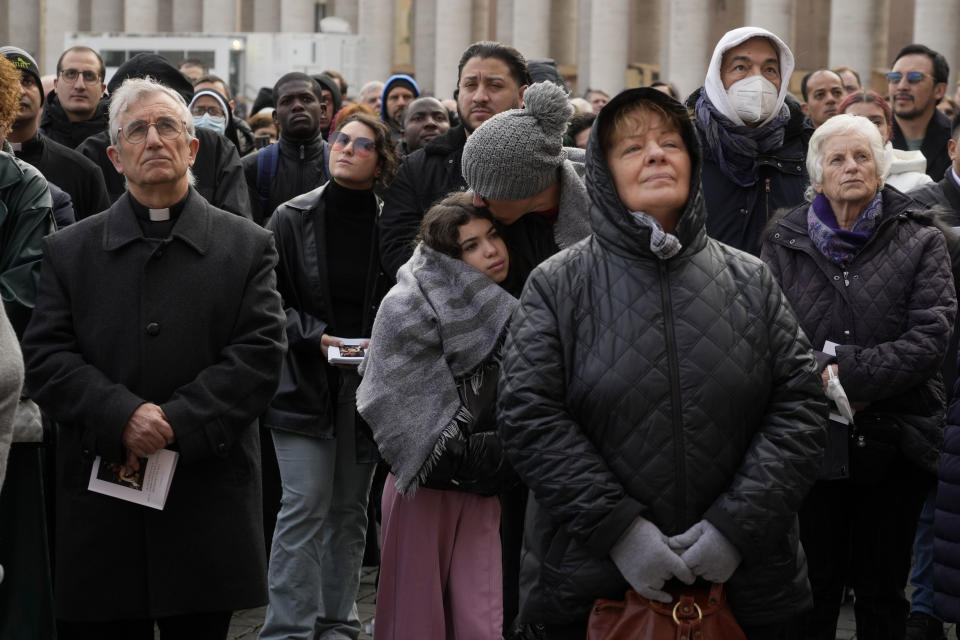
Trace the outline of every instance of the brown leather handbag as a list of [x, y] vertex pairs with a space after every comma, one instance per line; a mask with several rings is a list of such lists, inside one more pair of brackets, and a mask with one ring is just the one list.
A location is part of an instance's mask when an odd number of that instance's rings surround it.
[[713, 584], [709, 588], [697, 586], [670, 591], [675, 601], [668, 604], [645, 599], [633, 590], [627, 591], [625, 601], [599, 599], [595, 601], [588, 623], [587, 640], [747, 640], [726, 601], [721, 584]]

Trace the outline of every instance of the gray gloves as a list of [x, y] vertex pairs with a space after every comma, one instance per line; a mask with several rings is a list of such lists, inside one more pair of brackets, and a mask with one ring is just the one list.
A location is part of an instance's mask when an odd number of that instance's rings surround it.
[[730, 578], [740, 563], [742, 558], [738, 550], [709, 521], [701, 520], [685, 532], [667, 539], [669, 547], [680, 555], [680, 560], [697, 576], [714, 583], [724, 583]]
[[629, 528], [612, 548], [610, 554], [615, 564], [632, 588], [645, 598], [666, 603], [672, 602], [672, 597], [661, 589], [667, 580], [675, 577], [687, 584], [693, 584], [695, 575], [676, 552], [668, 546], [667, 539], [655, 524], [638, 516]]

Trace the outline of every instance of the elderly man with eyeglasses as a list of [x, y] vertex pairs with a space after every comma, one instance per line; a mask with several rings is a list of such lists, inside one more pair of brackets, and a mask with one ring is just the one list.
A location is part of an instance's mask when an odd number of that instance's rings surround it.
[[[59, 424], [55, 598], [60, 639], [98, 638], [153, 639], [155, 622], [162, 638], [225, 639], [232, 611], [266, 604], [265, 561], [260, 498], [260, 464], [257, 421], [276, 389], [285, 348], [284, 317], [274, 275], [277, 256], [272, 235], [250, 221], [212, 206], [191, 185], [191, 171], [199, 145], [187, 104], [177, 92], [146, 79], [130, 79], [112, 95], [109, 125], [111, 162], [126, 179], [127, 191], [110, 209], [50, 236], [45, 246], [35, 313], [25, 335], [23, 348], [32, 398]], [[149, 484], [152, 455], [164, 448], [179, 453], [165, 505], [157, 510], [87, 490], [96, 457], [121, 469], [121, 476], [145, 469], [144, 484]]]
[[951, 128], [950, 119], [938, 111], [936, 107], [946, 93], [949, 76], [949, 66], [943, 55], [922, 44], [911, 44], [900, 50], [895, 59], [891, 72], [887, 74], [890, 100], [894, 115], [893, 133], [891, 141], [894, 149], [921, 150], [927, 161], [927, 174], [935, 181], [942, 179], [952, 163], [947, 149]]
[[51, 139], [72, 149], [76, 148], [88, 137], [107, 129], [109, 99], [105, 95], [105, 65], [99, 53], [85, 46], [74, 46], [63, 53], [57, 63], [54, 90], [47, 98], [40, 125], [41, 132]]

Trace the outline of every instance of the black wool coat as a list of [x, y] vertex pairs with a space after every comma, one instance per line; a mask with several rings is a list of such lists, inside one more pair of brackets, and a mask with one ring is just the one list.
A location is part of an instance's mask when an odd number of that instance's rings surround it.
[[[145, 239], [126, 195], [105, 213], [79, 222], [46, 239], [37, 305], [23, 342], [30, 394], [60, 426], [57, 459], [56, 603], [59, 618], [78, 620], [144, 618], [255, 607], [266, 602], [257, 420], [275, 391], [285, 346], [281, 300], [276, 290], [274, 269], [277, 259], [272, 235], [250, 222], [211, 206], [194, 189], [168, 239]], [[95, 455], [111, 461], [123, 460], [122, 432], [132, 413], [146, 400], [160, 405], [172, 427], [180, 457], [164, 510], [159, 511], [86, 490]]]
[[79, 220], [108, 209], [112, 201], [108, 196], [102, 170], [90, 160], [75, 150], [58, 143], [38, 132], [34, 137], [22, 143], [20, 149], [15, 151], [15, 155], [20, 159], [36, 167], [46, 179], [68, 193], [71, 199], [75, 218]]

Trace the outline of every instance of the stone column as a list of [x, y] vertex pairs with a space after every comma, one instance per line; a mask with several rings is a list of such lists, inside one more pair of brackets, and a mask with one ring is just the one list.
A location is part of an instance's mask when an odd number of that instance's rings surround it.
[[256, 32], [276, 32], [280, 31], [280, 3], [276, 0], [254, 0], [254, 12], [253, 30]]
[[554, 0], [550, 6], [549, 57], [553, 58], [558, 65], [577, 66], [577, 25], [578, 11], [577, 0]]
[[[960, 28], [960, 5], [956, 2], [945, 2], [934, 0], [916, 0], [914, 19], [914, 42], [921, 43], [942, 54], [949, 64], [951, 76], [948, 80], [947, 96], [952, 96], [957, 83], [960, 60], [960, 43], [955, 36]], [[897, 51], [891, 53], [891, 61]]]
[[202, 2], [197, 0], [173, 0], [172, 9], [172, 31], [179, 33], [200, 32], [202, 29], [202, 15], [204, 7]]
[[[44, 0], [42, 15], [42, 27], [40, 31], [42, 56], [38, 63], [45, 74], [52, 74], [56, 72], [56, 63], [65, 49], [64, 38], [66, 33], [74, 31], [79, 20], [79, 9], [77, 0]], [[14, 27], [15, 22], [11, 20], [11, 31]]]
[[854, 68], [860, 75], [862, 83], [869, 87], [872, 65], [875, 10], [870, 0], [836, 0], [831, 2], [830, 17], [828, 67], [844, 65]]
[[626, 83], [626, 69], [628, 61], [628, 52], [629, 0], [580, 0], [579, 26], [578, 89], [581, 94], [587, 87], [601, 89], [612, 96], [622, 90]]
[[311, 0], [280, 0], [280, 31], [285, 32], [313, 32], [315, 20], [315, 3]]
[[[24, 2], [20, 0], [9, 0], [5, 2], [0, 2], [0, 35], [3, 39], [3, 43], [19, 47], [27, 51], [36, 58], [42, 74], [45, 67], [43, 45], [41, 34], [42, 5], [38, 2]], [[51, 74], [55, 67], [56, 57], [49, 66]], [[47, 10], [52, 9], [48, 5]]]
[[792, 0], [746, 0], [745, 11], [745, 24], [764, 28], [776, 34], [792, 48], [794, 39], [792, 29]]
[[123, 31], [124, 23], [124, 0], [91, 0], [91, 30], [95, 32], [119, 32]]
[[551, 0], [498, 0], [497, 9], [497, 40], [514, 46], [527, 58], [543, 58], [549, 56], [550, 42], [551, 8]]
[[412, 60], [416, 78], [421, 90], [431, 90], [435, 80], [434, 70], [437, 30], [436, 17], [438, 1], [442, 4], [443, 0], [413, 0], [413, 27], [411, 35], [412, 51]]
[[432, 90], [435, 96], [441, 99], [453, 98], [453, 93], [457, 86], [457, 70], [460, 57], [471, 42], [472, 32], [472, 0], [442, 0], [438, 5], [436, 22], [435, 48]]
[[129, 33], [138, 34], [152, 34], [158, 32], [158, 8], [157, 3], [153, 0], [124, 0], [124, 31]]
[[356, 84], [357, 89], [365, 83], [372, 80], [385, 80], [391, 75], [393, 52], [393, 39], [395, 8], [393, 0], [383, 2], [376, 0], [360, 0], [358, 8], [358, 33], [363, 39], [361, 54], [363, 58], [363, 77], [354, 79], [351, 84]]
[[237, 0], [203, 0], [202, 22], [201, 28], [204, 33], [229, 33], [242, 31], [237, 19]]
[[710, 56], [716, 43], [709, 40], [709, 0], [663, 0], [661, 7], [661, 80], [672, 82], [677, 88], [681, 96], [687, 96], [703, 84]]

